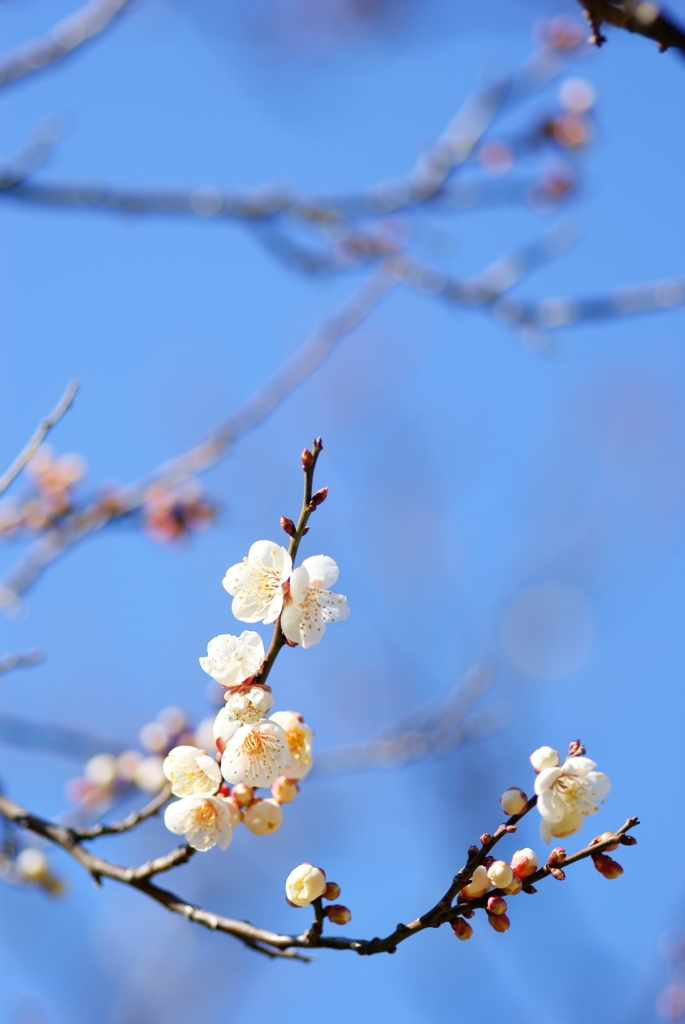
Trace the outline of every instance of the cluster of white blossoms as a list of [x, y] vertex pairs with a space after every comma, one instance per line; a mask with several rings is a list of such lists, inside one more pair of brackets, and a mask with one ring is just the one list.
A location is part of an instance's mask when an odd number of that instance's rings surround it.
[[[230, 845], [233, 829], [242, 821], [254, 834], [265, 835], [276, 831], [283, 822], [282, 805], [293, 801], [299, 791], [298, 784], [310, 772], [313, 762], [313, 733], [300, 714], [292, 711], [277, 712], [267, 717], [274, 703], [271, 688], [257, 679], [266, 657], [263, 642], [258, 633], [247, 630], [238, 636], [223, 634], [212, 639], [199, 665], [225, 689], [225, 704], [216, 717], [212, 728], [217, 755], [187, 744], [171, 749], [162, 766], [176, 801], [167, 807], [164, 819], [169, 830], [185, 837], [189, 845], [201, 851]], [[338, 566], [331, 558], [321, 555], [308, 558], [294, 570], [291, 557], [284, 547], [270, 541], [259, 541], [252, 545], [246, 558], [228, 570], [222, 584], [233, 597], [232, 612], [241, 622], [277, 623], [290, 644], [308, 648], [320, 642], [327, 624], [346, 619], [349, 613], [345, 597], [326, 589], [338, 579]], [[271, 787], [271, 796], [257, 797], [255, 789]]]
[[531, 755], [530, 761], [537, 774], [535, 782], [535, 792], [537, 796], [537, 807], [541, 815], [541, 836], [547, 844], [552, 837], [564, 838], [573, 835], [581, 829], [584, 817], [595, 814], [611, 789], [611, 783], [607, 776], [596, 770], [596, 763], [584, 755], [584, 748], [579, 746], [579, 753], [568, 757], [561, 763], [559, 753], [551, 747], [541, 747]]

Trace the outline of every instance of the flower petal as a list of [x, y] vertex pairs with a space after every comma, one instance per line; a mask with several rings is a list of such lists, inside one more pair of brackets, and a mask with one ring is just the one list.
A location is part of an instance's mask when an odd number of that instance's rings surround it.
[[290, 595], [291, 601], [300, 606], [306, 599], [311, 582], [309, 572], [304, 564], [295, 569], [292, 574], [290, 580]]
[[339, 576], [339, 568], [336, 562], [328, 556], [322, 555], [307, 557], [303, 562], [302, 565], [308, 572], [310, 580], [314, 583], [314, 581], [323, 589], [328, 589], [336, 583]]

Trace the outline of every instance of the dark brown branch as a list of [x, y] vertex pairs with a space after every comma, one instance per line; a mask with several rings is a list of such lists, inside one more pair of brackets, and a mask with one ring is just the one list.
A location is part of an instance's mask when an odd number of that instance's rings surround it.
[[636, 0], [579, 0], [592, 30], [591, 42], [599, 46], [607, 40], [600, 32], [603, 22], [656, 41], [661, 51], [672, 48], [685, 52], [685, 31], [668, 15], [662, 12], [657, 3], [647, 2], [636, 2]]
[[0, 87], [6, 86], [20, 79], [39, 71], [61, 60], [102, 32], [128, 7], [132, 5], [132, 0], [93, 0], [54, 26], [47, 35], [24, 44], [0, 57]]
[[69, 830], [79, 840], [95, 839], [101, 836], [119, 834], [131, 830], [143, 821], [157, 814], [171, 796], [171, 787], [168, 782], [157, 795], [141, 810], [133, 812], [123, 819], [117, 822], [105, 823], [81, 827], [73, 827]]
[[[0, 813], [20, 827], [30, 830], [60, 846], [80, 863], [98, 883], [105, 877], [132, 886], [173, 912], [209, 929], [232, 935], [248, 946], [268, 955], [283, 953], [292, 958], [303, 959], [294, 950], [322, 948], [354, 951], [361, 955], [395, 952], [398, 945], [427, 928], [439, 927], [457, 917], [486, 906], [488, 898], [500, 892], [492, 889], [485, 897], [454, 904], [454, 900], [504, 836], [516, 831], [516, 824], [537, 804], [534, 796], [520, 814], [511, 816], [491, 835], [482, 835], [480, 846], [471, 846], [465, 866], [456, 874], [444, 895], [426, 914], [407, 924], [400, 923], [387, 937], [364, 940], [323, 934], [324, 915], [320, 902], [314, 906], [315, 916], [313, 924], [300, 935], [280, 934], [256, 927], [249, 923], [216, 915], [184, 901], [150, 881], [151, 877], [186, 862], [194, 851], [188, 847], [180, 847], [168, 854], [135, 868], [126, 868], [97, 857], [83, 848], [73, 830], [53, 823], [34, 815], [5, 796], [0, 795]], [[564, 867], [603, 851], [615, 843], [639, 822], [632, 817], [618, 831], [565, 859]], [[527, 887], [549, 876], [549, 869], [545, 867], [526, 880]]]

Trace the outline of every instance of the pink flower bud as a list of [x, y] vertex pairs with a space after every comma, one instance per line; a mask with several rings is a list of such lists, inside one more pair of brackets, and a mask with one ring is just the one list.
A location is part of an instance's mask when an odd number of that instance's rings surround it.
[[239, 783], [234, 786], [231, 794], [233, 799], [242, 807], [246, 807], [250, 805], [254, 798], [254, 792], [252, 788], [244, 783]]
[[506, 914], [506, 912], [498, 915], [494, 914], [488, 914], [488, 922], [495, 931], [503, 933], [509, 929], [510, 925], [510, 920]]
[[506, 901], [501, 896], [495, 896], [488, 899], [487, 908], [487, 912], [496, 916], [506, 913], [507, 907]]
[[278, 776], [274, 781], [271, 787], [271, 791], [274, 798], [281, 804], [292, 802], [299, 792], [299, 787], [295, 781], [289, 779], [284, 776]]
[[[591, 845], [599, 844], [613, 837], [613, 833], [609, 832], [605, 832], [599, 836], [593, 841]], [[616, 842], [604, 847], [604, 852], [610, 852], [616, 850], [618, 847], [618, 842]]]
[[467, 899], [475, 899], [485, 894], [492, 886], [485, 867], [481, 865], [476, 868], [469, 884], [461, 890], [461, 894]]
[[328, 907], [325, 912], [329, 920], [332, 923], [339, 925], [346, 925], [351, 919], [351, 911], [345, 906], [337, 904]]
[[341, 892], [340, 886], [334, 882], [327, 882], [323, 894], [323, 898], [330, 901], [338, 899]]
[[547, 864], [551, 867], [559, 867], [566, 861], [566, 851], [560, 847], [556, 847], [550, 853], [547, 860]]
[[513, 879], [513, 873], [511, 867], [505, 862], [501, 860], [496, 860], [488, 867], [487, 872], [488, 877], [493, 886], [497, 888], [505, 888], [510, 885]]
[[523, 885], [522, 881], [518, 876], [514, 875], [511, 883], [502, 889], [502, 892], [507, 895], [515, 895], [521, 892]]
[[533, 874], [538, 869], [538, 860], [537, 856], [533, 850], [529, 848], [525, 848], [521, 850], [516, 851], [510, 863], [513, 874], [519, 878], [523, 879]]
[[516, 787], [511, 787], [506, 790], [499, 799], [504, 812], [508, 815], [515, 815], [519, 814], [525, 809], [527, 802], [527, 796], [522, 790]]
[[471, 938], [473, 934], [473, 929], [463, 918], [459, 917], [450, 923], [455, 936], [460, 940], [465, 941]]

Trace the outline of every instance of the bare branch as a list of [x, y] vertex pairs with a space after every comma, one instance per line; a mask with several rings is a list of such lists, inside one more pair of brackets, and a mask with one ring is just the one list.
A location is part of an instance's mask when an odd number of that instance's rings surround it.
[[0, 88], [41, 70], [61, 60], [102, 32], [128, 7], [132, 5], [133, 0], [92, 0], [73, 14], [56, 24], [46, 36], [21, 45], [0, 58]]
[[[320, 948], [354, 951], [361, 955], [395, 952], [400, 943], [426, 929], [449, 923], [459, 916], [471, 916], [474, 911], [485, 907], [488, 899], [501, 891], [494, 889], [482, 898], [454, 903], [455, 899], [502, 838], [516, 830], [517, 823], [536, 805], [537, 797], [530, 799], [520, 814], [511, 816], [491, 834], [483, 834], [480, 845], [470, 847], [466, 863], [454, 877], [442, 898], [427, 913], [407, 924], [401, 924], [386, 937], [364, 940], [322, 935], [323, 917], [320, 907], [316, 909], [315, 925], [298, 935], [279, 934], [244, 922], [214, 914], [185, 901], [151, 881], [151, 877], [186, 862], [193, 852], [190, 847], [180, 847], [168, 854], [135, 868], [126, 868], [100, 858], [83, 848], [74, 831], [34, 815], [0, 793], [0, 813], [16, 825], [40, 835], [61, 847], [79, 862], [98, 883], [106, 877], [137, 889], [171, 911], [211, 930], [230, 934], [251, 948], [272, 955], [282, 952], [293, 958], [302, 959], [293, 950]], [[637, 818], [631, 818], [615, 833], [607, 834], [563, 862], [567, 866], [612, 847], [638, 823]], [[545, 867], [526, 880], [527, 888], [549, 876], [550, 870]]]
[[171, 784], [166, 784], [158, 794], [141, 810], [133, 812], [119, 822], [97, 824], [93, 826], [71, 827], [72, 834], [80, 840], [94, 839], [104, 835], [120, 834], [134, 828], [143, 821], [157, 814], [171, 796]]
[[203, 471], [224, 457], [230, 444], [264, 421], [273, 410], [322, 364], [340, 340], [357, 328], [395, 286], [393, 278], [381, 266], [351, 297], [336, 314], [314, 331], [304, 344], [277, 372], [271, 380], [225, 421], [203, 442], [159, 468], [147, 477], [108, 494], [105, 501], [96, 502], [76, 512], [48, 531], [30, 546], [28, 553], [12, 568], [0, 585], [0, 612], [16, 606], [19, 597], [40, 574], [42, 570], [73, 544], [115, 519], [131, 513], [140, 508], [152, 483], [159, 482], [173, 486]]
[[26, 445], [10, 466], [0, 477], [0, 495], [4, 493], [13, 481], [34, 455], [50, 431], [67, 411], [71, 405], [78, 390], [79, 385], [77, 381], [71, 381], [57, 405], [47, 417], [43, 419]]
[[45, 656], [43, 651], [39, 649], [34, 649], [22, 654], [9, 653], [0, 658], [0, 674], [6, 674], [18, 668], [25, 668], [34, 666], [42, 662]]

